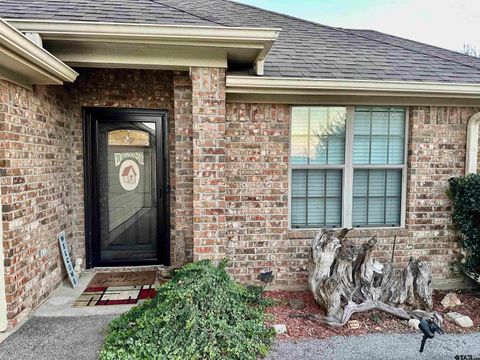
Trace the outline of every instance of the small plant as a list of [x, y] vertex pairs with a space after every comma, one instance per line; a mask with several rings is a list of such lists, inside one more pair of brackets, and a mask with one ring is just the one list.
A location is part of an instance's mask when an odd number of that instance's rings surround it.
[[159, 288], [155, 298], [134, 308], [111, 323], [100, 356], [101, 360], [144, 359], [173, 359], [177, 360], [216, 359], [256, 359], [267, 354], [275, 335], [273, 330], [264, 323], [267, 302], [259, 295], [260, 291], [255, 288], [247, 288], [233, 281], [225, 270], [226, 262], [222, 262], [218, 267], [214, 266], [208, 260], [188, 265], [174, 272], [170, 281]]
[[449, 189], [447, 193], [453, 203], [453, 219], [460, 231], [461, 235], [461, 244], [466, 257], [462, 260], [461, 269], [469, 275], [474, 274], [480, 274], [480, 174], [470, 174], [464, 177], [453, 178], [449, 180]]
[[381, 319], [379, 315], [374, 313], [370, 317], [371, 320], [378, 325], [382, 324], [381, 323]]

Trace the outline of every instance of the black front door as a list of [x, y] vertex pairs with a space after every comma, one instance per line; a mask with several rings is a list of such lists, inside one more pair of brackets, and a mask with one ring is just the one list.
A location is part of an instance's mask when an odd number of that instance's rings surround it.
[[126, 265], [169, 264], [168, 158], [167, 133], [167, 112], [158, 110], [115, 109], [109, 108], [85, 108], [84, 113], [85, 124], [86, 190], [86, 220], [88, 258], [89, 266], [122, 266]]

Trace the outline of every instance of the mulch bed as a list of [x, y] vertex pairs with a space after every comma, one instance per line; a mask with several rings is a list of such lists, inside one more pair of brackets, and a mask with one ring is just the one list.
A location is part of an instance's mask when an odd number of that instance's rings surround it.
[[[310, 291], [299, 291], [295, 292], [281, 291], [266, 292], [265, 296], [276, 300], [276, 304], [267, 310], [269, 314], [268, 325], [279, 324], [285, 324], [289, 333], [276, 336], [280, 339], [292, 339], [325, 338], [333, 336], [342, 336], [361, 335], [369, 333], [410, 333], [414, 331], [408, 327], [408, 322], [379, 311], [373, 311], [354, 314], [350, 320], [357, 320], [360, 324], [359, 329], [351, 329], [346, 325], [342, 327], [331, 327], [320, 322], [303, 317], [297, 317], [301, 315], [318, 314], [325, 315], [324, 311], [316, 303]], [[454, 311], [470, 317], [475, 325], [471, 328], [465, 330], [451, 323], [444, 317], [443, 329], [447, 333], [468, 333], [480, 331], [480, 294], [456, 293], [463, 304], [452, 309], [444, 309], [440, 302], [448, 292], [436, 291], [433, 296], [434, 304], [434, 309], [444, 316], [448, 312]], [[293, 310], [289, 305], [290, 299], [298, 299], [304, 302], [305, 308], [301, 310]]]

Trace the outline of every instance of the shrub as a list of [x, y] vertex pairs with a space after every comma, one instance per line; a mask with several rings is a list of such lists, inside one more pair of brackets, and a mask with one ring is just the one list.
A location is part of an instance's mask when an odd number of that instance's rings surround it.
[[449, 189], [448, 194], [453, 203], [453, 220], [458, 225], [461, 235], [461, 243], [466, 255], [461, 265], [464, 272], [480, 274], [480, 175], [476, 174], [471, 174], [463, 177], [449, 179]]
[[274, 331], [264, 324], [266, 301], [262, 299], [258, 290], [244, 287], [231, 279], [225, 270], [226, 262], [222, 262], [218, 267], [213, 266], [208, 260], [188, 265], [172, 273], [172, 280], [160, 287], [155, 298], [140, 305], [112, 321], [100, 354], [101, 360], [142, 359], [176, 359], [180, 360], [211, 359], [254, 359], [266, 355], [274, 337]]

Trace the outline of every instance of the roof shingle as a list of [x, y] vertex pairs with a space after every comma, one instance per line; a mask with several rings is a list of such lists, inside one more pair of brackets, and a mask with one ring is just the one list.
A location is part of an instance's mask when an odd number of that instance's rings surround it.
[[252, 27], [278, 27], [282, 30], [265, 63], [265, 76], [335, 79], [370, 80], [388, 80], [463, 83], [480, 83], [480, 59], [432, 46], [369, 30], [356, 30], [331, 27], [284, 15], [227, 0], [38, 0], [2, 0], [0, 4], [0, 17], [7, 19], [45, 19], [58, 20], [158, 24], [205, 25]]

